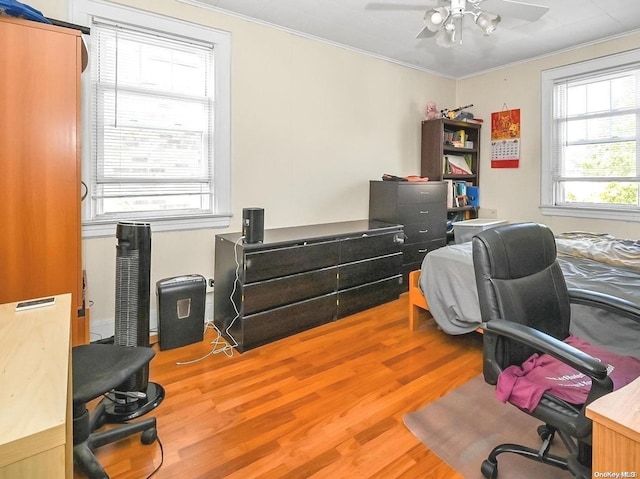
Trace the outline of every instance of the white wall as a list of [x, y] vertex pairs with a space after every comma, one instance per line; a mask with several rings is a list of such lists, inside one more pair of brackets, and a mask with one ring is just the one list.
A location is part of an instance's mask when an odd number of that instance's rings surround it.
[[[120, 3], [232, 32], [232, 197], [234, 217], [229, 230], [205, 230], [152, 234], [152, 286], [158, 279], [195, 272], [213, 278], [214, 234], [239, 230], [242, 207], [257, 206], [265, 208], [265, 226], [269, 228], [360, 219], [368, 216], [368, 180], [380, 178], [383, 173], [401, 175], [420, 174], [420, 124], [426, 102], [433, 99], [440, 105], [453, 105], [455, 98], [455, 82], [355, 52], [233, 17], [169, 0], [121, 0]], [[115, 297], [115, 238], [84, 240], [84, 260], [88, 281], [88, 298], [91, 302], [92, 331], [111, 331]], [[67, 0], [33, 0], [28, 3], [52, 18], [68, 19]], [[155, 311], [155, 296], [152, 292], [152, 310]]]
[[[420, 128], [425, 102], [435, 100], [440, 108], [473, 103], [472, 113], [485, 120], [481, 148], [481, 208], [496, 209], [499, 218], [511, 221], [537, 221], [547, 224], [557, 232], [573, 230], [603, 231], [630, 238], [640, 238], [640, 226], [636, 223], [544, 216], [540, 212], [540, 72], [544, 69], [640, 47], [640, 33], [619, 39], [512, 66], [455, 82], [235, 17], [223, 15], [170, 0], [123, 0], [117, 2], [232, 32], [232, 94], [233, 220], [229, 230], [205, 230], [153, 234], [152, 244], [152, 284], [162, 278], [194, 272], [213, 278], [214, 234], [240, 230], [239, 217], [244, 206], [264, 206], [266, 228], [366, 218], [368, 203], [368, 181], [387, 173], [402, 175], [419, 174]], [[88, 278], [88, 297], [92, 304], [92, 329], [99, 330], [112, 325], [115, 281], [115, 238], [84, 240], [84, 261]], [[490, 169], [490, 114], [504, 107], [521, 109], [522, 131], [521, 163], [518, 169]], [[28, 3], [54, 18], [67, 19], [67, 0], [33, 0]], [[155, 297], [152, 293], [152, 308], [155, 312]]]
[[[540, 170], [541, 100], [540, 75], [543, 70], [640, 47], [640, 32], [629, 36], [508, 67], [459, 81], [457, 88], [457, 104], [475, 103], [474, 112], [476, 116], [484, 119], [481, 148], [480, 188], [480, 207], [496, 209], [498, 218], [514, 221], [535, 221], [547, 224], [556, 233], [575, 230], [613, 233], [619, 237], [640, 239], [640, 224], [630, 222], [582, 219], [557, 216], [543, 216], [539, 210], [541, 174]], [[520, 167], [516, 169], [491, 169], [490, 164], [490, 125], [491, 113], [501, 111], [505, 104], [510, 109], [521, 108], [521, 154]]]

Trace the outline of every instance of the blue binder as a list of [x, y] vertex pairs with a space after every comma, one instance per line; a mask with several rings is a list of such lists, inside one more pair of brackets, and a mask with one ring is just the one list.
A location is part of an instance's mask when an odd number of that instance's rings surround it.
[[475, 186], [467, 186], [466, 192], [467, 196], [468, 204], [471, 206], [479, 207], [479, 187]]

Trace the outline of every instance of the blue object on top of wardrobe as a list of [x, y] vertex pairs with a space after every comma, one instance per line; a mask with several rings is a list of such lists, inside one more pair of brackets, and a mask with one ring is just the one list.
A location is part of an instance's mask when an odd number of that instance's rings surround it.
[[32, 7], [19, 2], [15, 0], [0, 0], [0, 14], [13, 17], [24, 18], [24, 19], [36, 21], [44, 23], [51, 23], [47, 18], [43, 16], [41, 12]]

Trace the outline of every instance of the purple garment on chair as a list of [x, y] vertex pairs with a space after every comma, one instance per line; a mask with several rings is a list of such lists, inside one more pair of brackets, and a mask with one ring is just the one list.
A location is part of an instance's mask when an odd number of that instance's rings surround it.
[[[536, 408], [545, 392], [549, 393], [572, 404], [585, 404], [591, 385], [591, 378], [547, 354], [540, 355], [536, 353], [520, 366], [510, 366], [501, 372], [498, 378], [496, 390], [496, 396], [503, 402], [508, 402], [530, 412]], [[640, 359], [629, 356], [622, 356], [593, 345], [574, 336], [569, 336], [564, 342], [594, 357], [607, 365], [608, 374], [612, 380], [614, 389], [618, 389], [629, 383], [640, 376]]]

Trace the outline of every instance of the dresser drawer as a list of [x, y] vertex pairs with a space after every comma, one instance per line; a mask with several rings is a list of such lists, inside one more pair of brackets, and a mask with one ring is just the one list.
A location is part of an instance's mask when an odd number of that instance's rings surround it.
[[424, 222], [426, 223], [412, 224], [408, 224], [404, 226], [405, 238], [405, 244], [425, 242], [431, 240], [445, 238], [446, 234], [446, 222]]
[[397, 275], [402, 263], [402, 252], [393, 254], [374, 259], [355, 262], [343, 265], [339, 267], [338, 289], [343, 290], [361, 284], [375, 281]]
[[238, 321], [237, 329], [232, 328], [231, 332], [238, 343], [241, 352], [323, 324], [336, 320], [336, 312], [337, 292], [323, 296], [244, 317], [242, 321]]
[[245, 254], [245, 270], [244, 283], [250, 283], [293, 274], [337, 265], [340, 257], [340, 247], [337, 241], [306, 244], [276, 249], [264, 250]]
[[400, 252], [403, 239], [402, 229], [391, 233], [371, 235], [365, 235], [358, 237], [345, 239], [341, 241], [340, 262], [346, 263], [379, 256]]
[[424, 257], [428, 252], [446, 245], [446, 238], [442, 238], [440, 239], [434, 240], [422, 243], [408, 244], [403, 247], [403, 264], [421, 262]]
[[243, 305], [245, 315], [251, 314], [268, 309], [331, 293], [336, 291], [338, 268], [334, 267], [282, 277], [248, 284], [243, 289], [244, 298]]
[[398, 204], [434, 203], [441, 202], [446, 202], [446, 184], [438, 183], [417, 183], [415, 184], [398, 186]]
[[391, 278], [386, 279], [338, 292], [338, 319], [363, 310], [397, 299], [401, 291], [402, 285], [402, 276], [399, 274]]
[[446, 202], [440, 202], [438, 203], [432, 203], [408, 205], [398, 205], [398, 221], [405, 225], [415, 223], [423, 223], [427, 222], [434, 223], [441, 223], [446, 224]]

